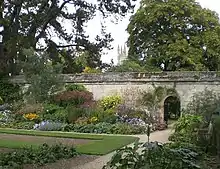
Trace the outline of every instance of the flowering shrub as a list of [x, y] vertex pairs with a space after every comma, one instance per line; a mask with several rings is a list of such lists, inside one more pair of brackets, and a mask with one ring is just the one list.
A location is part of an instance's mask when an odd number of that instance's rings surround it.
[[66, 106], [70, 104], [73, 105], [80, 105], [84, 103], [84, 102], [88, 102], [92, 100], [93, 100], [93, 94], [91, 92], [87, 91], [65, 91], [60, 93], [56, 95], [55, 95], [54, 99], [55, 103], [59, 104], [61, 106]]
[[139, 118], [129, 118], [129, 117], [125, 115], [126, 116], [118, 116], [120, 122], [127, 123], [131, 125], [136, 125], [145, 126], [148, 124], [144, 123], [146, 122]]
[[63, 124], [64, 123], [55, 122], [45, 121], [40, 122], [42, 123], [36, 124], [34, 125], [33, 129], [37, 130], [46, 131], [58, 131], [62, 130]]
[[122, 100], [121, 96], [117, 95], [112, 95], [114, 96], [107, 96], [103, 98], [100, 102], [100, 106], [105, 110], [112, 109], [116, 108], [122, 101]]
[[38, 119], [39, 117], [40, 116], [35, 113], [27, 113], [29, 114], [24, 114], [23, 117], [27, 120], [32, 120], [30, 121]]

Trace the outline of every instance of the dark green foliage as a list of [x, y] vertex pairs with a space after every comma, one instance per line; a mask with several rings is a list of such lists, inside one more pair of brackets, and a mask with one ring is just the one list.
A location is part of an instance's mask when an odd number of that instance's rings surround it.
[[0, 79], [0, 96], [3, 100], [3, 102], [7, 103], [11, 103], [17, 101], [22, 100], [22, 92], [20, 86], [18, 84], [14, 84], [10, 83], [6, 80]]
[[64, 123], [67, 122], [68, 114], [65, 108], [59, 106], [54, 104], [46, 104], [45, 103], [44, 108], [43, 112], [40, 115], [41, 119], [44, 120], [50, 120], [56, 122], [60, 122]]
[[69, 84], [65, 86], [66, 91], [87, 91], [86, 87], [84, 85], [80, 84]]
[[134, 61], [125, 60], [122, 64], [123, 65], [116, 66], [111, 68], [109, 71], [118, 72], [144, 72], [145, 70], [143, 67]]
[[33, 164], [42, 165], [47, 163], [51, 163], [56, 161], [60, 159], [66, 159], [71, 158], [77, 156], [77, 153], [74, 147], [67, 147], [63, 145], [54, 145], [50, 146], [46, 144], [42, 144], [44, 145], [37, 147], [39, 148], [23, 148], [23, 149], [8, 153], [2, 153], [0, 156], [0, 167], [7, 167], [12, 168], [21, 167], [26, 164]]
[[181, 118], [180, 117], [176, 123], [175, 122], [174, 129], [174, 133], [170, 136], [169, 140], [176, 142], [183, 142], [187, 143], [196, 144], [197, 143], [198, 135], [198, 130], [203, 124], [203, 120], [202, 116], [188, 114], [184, 114]]
[[152, 66], [150, 65], [142, 65], [141, 62], [137, 61], [130, 60], [126, 60], [124, 61], [123, 61], [122, 65], [116, 66], [109, 69], [108, 71], [115, 72], [144, 72], [148, 71], [152, 72], [156, 72], [160, 71], [160, 69]]
[[133, 148], [131, 147], [126, 147], [119, 150], [117, 152], [113, 157], [109, 163], [102, 169], [158, 169], [166, 169], [164, 168], [171, 169], [204, 169], [203, 167], [199, 165], [199, 163], [200, 157], [198, 153], [190, 150], [186, 148], [170, 148], [169, 146], [163, 145], [158, 145], [155, 141], [154, 143], [144, 144], [136, 144]]
[[190, 70], [188, 71], [203, 70], [207, 70], [212, 71], [219, 70], [220, 60], [220, 24], [218, 15], [213, 11], [201, 7], [197, 1], [193, 0], [168, 0], [164, 1], [160, 0], [143, 0], [140, 7], [137, 11], [131, 18], [130, 23], [127, 29], [130, 36], [128, 40], [129, 50], [129, 59], [138, 62], [139, 60], [142, 66], [149, 65], [158, 69], [165, 71]]

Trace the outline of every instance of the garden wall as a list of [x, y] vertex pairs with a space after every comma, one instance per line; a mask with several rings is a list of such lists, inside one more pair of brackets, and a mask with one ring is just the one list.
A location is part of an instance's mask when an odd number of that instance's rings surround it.
[[[93, 92], [95, 100], [98, 100], [104, 96], [111, 95], [116, 93], [124, 95], [130, 97], [130, 101], [134, 101], [137, 97], [140, 91], [151, 91], [154, 87], [160, 86], [170, 88], [175, 88], [180, 98], [181, 104], [181, 108], [184, 108], [191, 99], [191, 98], [194, 93], [202, 91], [206, 89], [214, 91], [220, 93], [220, 72], [169, 72], [147, 73], [136, 73], [130, 72], [122, 73], [118, 73], [108, 72], [110, 73], [96, 74], [75, 74], [63, 75], [65, 83], [78, 83], [83, 84], [87, 87], [89, 91]], [[12, 78], [11, 81], [15, 83], [25, 84], [24, 76], [20, 75]]]

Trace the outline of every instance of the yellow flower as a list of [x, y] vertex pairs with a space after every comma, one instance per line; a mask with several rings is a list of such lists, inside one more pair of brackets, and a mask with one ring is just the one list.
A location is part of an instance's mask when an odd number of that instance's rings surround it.
[[96, 117], [92, 117], [89, 121], [91, 122], [89, 123], [94, 123], [98, 121], [98, 118]]
[[83, 71], [85, 73], [87, 73], [92, 69], [89, 67], [87, 65]]
[[35, 113], [27, 113], [29, 114], [24, 114], [24, 116], [23, 116], [25, 119], [32, 120], [36, 119], [40, 116]]

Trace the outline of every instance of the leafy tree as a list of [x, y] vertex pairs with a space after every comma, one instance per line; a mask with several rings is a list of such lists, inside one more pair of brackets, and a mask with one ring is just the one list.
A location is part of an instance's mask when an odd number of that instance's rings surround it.
[[[113, 0], [109, 1], [103, 0], [92, 1], [82, 0], [39, 0], [35, 1], [25, 0], [5, 0], [0, 2], [0, 25], [4, 25], [3, 38], [5, 50], [4, 54], [5, 58], [1, 58], [0, 63], [6, 64], [6, 70], [2, 70], [7, 74], [8, 72], [19, 73], [20, 69], [18, 65], [19, 61], [25, 61], [27, 57], [23, 54], [22, 50], [32, 48], [37, 51], [46, 50], [49, 54], [49, 56], [52, 60], [53, 64], [64, 61], [69, 68], [73, 63], [74, 59], [78, 57], [79, 53], [88, 51], [90, 64], [86, 66], [95, 67], [100, 65], [100, 54], [104, 48], [110, 48], [109, 42], [112, 41], [111, 35], [106, 32], [104, 23], [102, 24], [101, 35], [96, 37], [94, 41], [90, 41], [87, 34], [85, 33], [85, 29], [87, 22], [93, 19], [99, 12], [104, 19], [112, 15], [118, 18], [118, 16], [124, 16], [133, 9], [133, 0]], [[68, 27], [69, 31], [64, 27], [64, 23], [69, 23]]]
[[109, 71], [122, 72], [143, 72], [144, 70], [144, 68], [140, 66], [137, 62], [128, 60], [124, 60], [126, 61], [123, 61], [122, 65], [119, 65], [111, 68]]
[[124, 62], [120, 65], [116, 66], [112, 66], [109, 71], [120, 72], [139, 72], [152, 71], [150, 72], [155, 71], [160, 71], [160, 69], [156, 68], [151, 65], [147, 64], [142, 66], [140, 61], [136, 61], [128, 59], [129, 60], [122, 61]]
[[27, 61], [22, 64], [24, 64], [23, 69], [24, 71], [25, 79], [29, 85], [27, 90], [25, 94], [28, 97], [28, 101], [32, 102], [30, 101], [41, 103], [49, 100], [51, 96], [62, 89], [63, 85], [62, 81], [63, 81], [62, 77], [57, 74], [60, 74], [62, 70], [62, 66], [60, 64], [52, 65], [52, 61], [49, 58], [48, 54], [44, 53], [37, 53], [33, 50], [25, 50], [23, 54], [27, 56]]
[[143, 65], [148, 64], [158, 68], [164, 71], [189, 70], [207, 70], [214, 71], [220, 69], [220, 27], [218, 14], [208, 9], [204, 9], [194, 0], [142, 0], [141, 5], [137, 12], [132, 16], [129, 24], [127, 30], [130, 35], [128, 40], [129, 48], [129, 58], [133, 60], [140, 60]]

